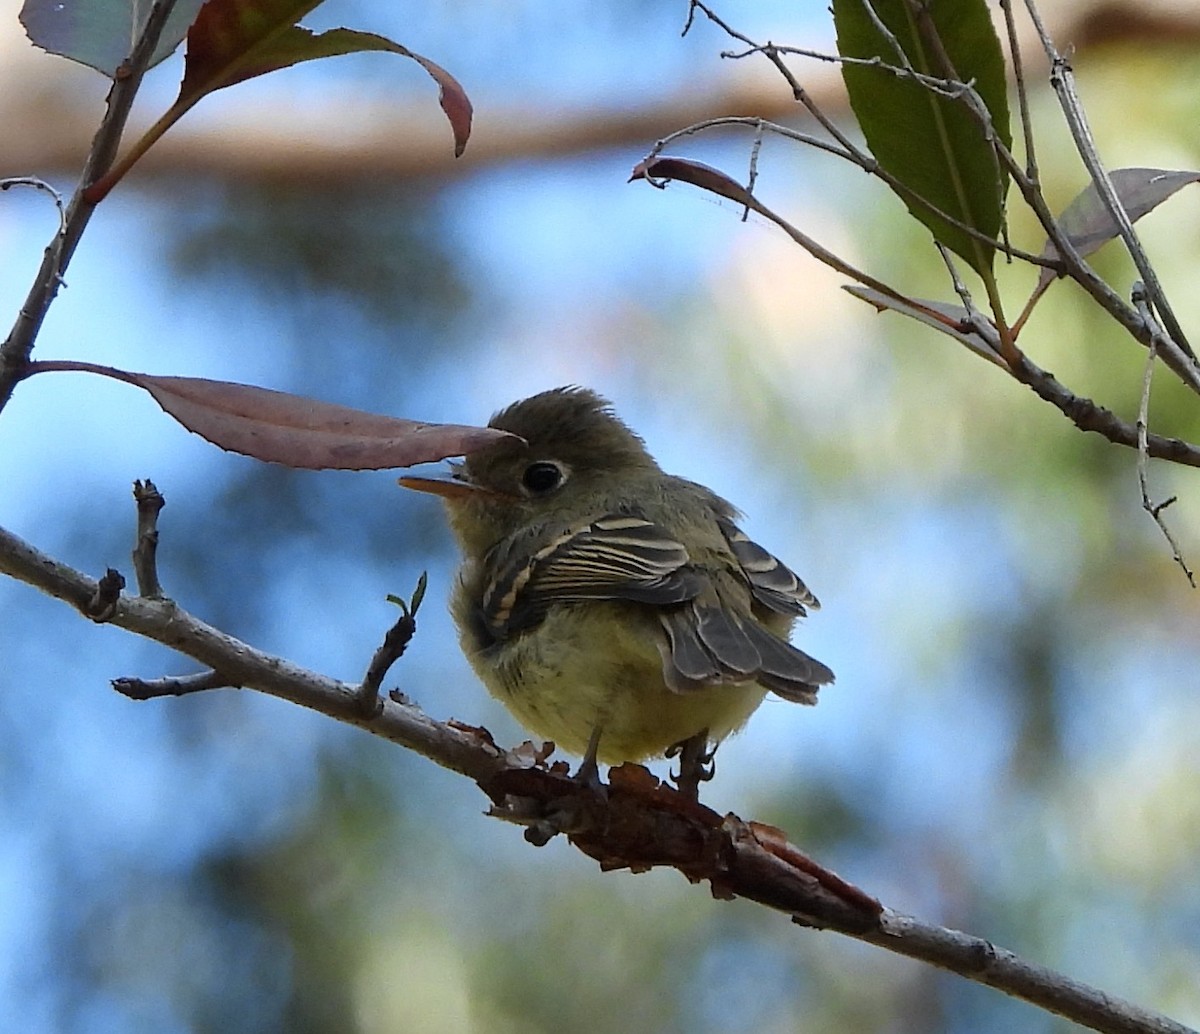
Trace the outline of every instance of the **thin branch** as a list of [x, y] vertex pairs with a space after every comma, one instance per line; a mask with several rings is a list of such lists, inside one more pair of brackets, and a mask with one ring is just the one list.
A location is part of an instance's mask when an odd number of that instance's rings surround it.
[[115, 616], [121, 592], [125, 586], [125, 580], [118, 570], [109, 568], [95, 584], [92, 592], [80, 609], [84, 615], [97, 623], [107, 623]]
[[427, 574], [422, 572], [410, 601], [406, 602], [398, 597], [389, 596], [389, 600], [401, 608], [401, 615], [385, 635], [383, 642], [373, 655], [358, 691], [359, 707], [364, 717], [373, 717], [378, 714], [381, 706], [379, 695], [383, 680], [388, 671], [403, 654], [416, 632], [416, 616], [425, 595], [427, 584]]
[[[974, 305], [973, 300], [954, 263], [952, 254], [948, 248], [939, 241], [935, 241], [935, 246], [946, 268], [954, 289], [967, 312], [970, 316], [973, 323], [983, 315]], [[995, 336], [994, 346], [999, 352], [999, 336], [993, 325], [991, 330]]]
[[[747, 183], [747, 190], [752, 194], [757, 183], [759, 157], [764, 137], [764, 125], [760, 123], [756, 130], [750, 154]], [[745, 208], [743, 214], [743, 222], [747, 221], [749, 214], [749, 208]]]
[[[570, 842], [608, 869], [672, 866], [693, 881], [708, 881], [716, 897], [745, 897], [789, 915], [802, 925], [829, 929], [960, 974], [1107, 1034], [1197, 1034], [1180, 1024], [1020, 958], [981, 939], [895, 913], [791, 846], [779, 830], [719, 813], [664, 786], [638, 765], [612, 770], [607, 794], [598, 794], [568, 776], [561, 764], [546, 768], [541, 750], [502, 751], [484, 730], [435, 721], [397, 695], [387, 697], [375, 717], [363, 717], [356, 687], [302, 668], [282, 658], [265, 654], [201, 621], [169, 600], [121, 597], [114, 605], [110, 623], [161, 643], [200, 662], [208, 670], [196, 676], [153, 681], [123, 680], [117, 688], [147, 695], [196, 691], [214, 685], [237, 685], [267, 693], [356, 726], [418, 752], [446, 768], [474, 779], [491, 799], [497, 814], [534, 829], [561, 830], [564, 814], [572, 815]], [[97, 591], [97, 583], [0, 528], [0, 570], [82, 610]]]
[[744, 127], [754, 130], [756, 135], [761, 132], [768, 132], [802, 144], [822, 150], [835, 156], [861, 165], [856, 156], [837, 145], [821, 138], [755, 116], [722, 116], [691, 124], [674, 131], [659, 139], [647, 155], [648, 159], [659, 155], [676, 140], [720, 127]]
[[143, 701], [170, 696], [182, 696], [209, 690], [223, 688], [237, 688], [235, 684], [216, 671], [207, 671], [188, 676], [168, 677], [147, 680], [130, 677], [123, 677], [112, 680], [112, 688], [129, 699]]
[[901, 196], [944, 220], [975, 239], [1009, 256], [1037, 266], [1061, 272], [1064, 264], [1058, 259], [1034, 254], [1012, 246], [1008, 241], [990, 237], [933, 204], [879, 167], [870, 155], [855, 148], [848, 150], [835, 143], [764, 120], [752, 117], [731, 116], [706, 120], [677, 130], [658, 140], [638, 166], [651, 162], [676, 140], [715, 128], [727, 126], [738, 126], [755, 129], [769, 132], [800, 143], [817, 148], [854, 164], [869, 174], [879, 178]]
[[156, 556], [159, 535], [157, 527], [158, 514], [165, 505], [165, 500], [152, 481], [136, 480], [132, 488], [137, 507], [137, 530], [135, 547], [131, 553], [139, 594], [145, 597], [159, 597], [163, 595], [157, 571]]
[[39, 177], [33, 176], [17, 176], [0, 179], [0, 191], [5, 191], [15, 187], [24, 186], [39, 190], [50, 195], [56, 207], [59, 217], [59, 233], [65, 232], [67, 222], [65, 205], [61, 193], [51, 185]]
[[8, 337], [0, 347], [0, 411], [5, 407], [30, 357], [36, 338], [50, 305], [57, 294], [70, 261], [95, 208], [84, 197], [84, 191], [112, 165], [134, 100], [175, 0], [156, 0], [147, 18], [144, 28], [129, 57], [118, 70], [108, 95], [106, 110], [95, 136], [75, 191], [67, 207], [60, 230], [45, 252], [41, 266]]
[[[1113, 443], [1135, 449], [1139, 448], [1139, 433], [1136, 427], [1122, 420], [1108, 409], [1084, 397], [1075, 395], [1048, 372], [1041, 369], [1024, 355], [1021, 362], [1010, 370], [1012, 375], [1034, 391], [1039, 397], [1055, 406], [1067, 416], [1080, 430], [1097, 433]], [[1189, 466], [1200, 467], [1200, 446], [1178, 439], [1152, 434], [1146, 434], [1146, 450], [1150, 456]]]
[[869, 0], [861, 0], [861, 4], [875, 28], [880, 33], [896, 55], [903, 66], [906, 70], [913, 71], [907, 55], [898, 40], [885, 23]]
[[1018, 101], [1019, 114], [1026, 155], [1025, 174], [1029, 181], [1039, 185], [1039, 174], [1033, 134], [1033, 126], [1028, 97], [1027, 84], [1023, 64], [1023, 58], [1012, 7], [1013, 0], [1000, 0], [1000, 7], [1003, 11]]
[[[1171, 548], [1174, 560], [1182, 569], [1192, 588], [1196, 588], [1196, 581], [1193, 573], [1183, 558], [1179, 545], [1163, 519], [1162, 512], [1177, 500], [1175, 495], [1158, 504], [1151, 503], [1148, 486], [1148, 464], [1149, 452], [1147, 443], [1150, 399], [1153, 370], [1157, 352], [1156, 348], [1161, 335], [1154, 334], [1148, 348], [1137, 422], [1138, 442], [1138, 454], [1137, 471], [1142, 507], [1154, 520]], [[1133, 302], [1148, 323], [1154, 323], [1144, 285], [1139, 282], [1134, 285]]]
[[804, 48], [767, 42], [763, 44], [755, 44], [742, 51], [722, 51], [720, 56], [727, 59], [740, 60], [755, 54], [761, 54], [769, 58], [777, 56], [800, 56], [832, 64], [874, 68], [899, 78], [916, 82], [932, 92], [951, 100], [961, 99], [973, 90], [973, 82], [965, 82], [957, 79], [935, 76], [917, 71], [908, 64], [907, 59], [900, 65], [889, 64], [880, 57], [862, 58], [840, 55]]

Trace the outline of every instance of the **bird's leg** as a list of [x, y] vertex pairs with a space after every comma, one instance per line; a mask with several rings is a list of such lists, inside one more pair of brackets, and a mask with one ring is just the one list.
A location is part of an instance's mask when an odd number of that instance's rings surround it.
[[680, 793], [692, 801], [698, 801], [699, 784], [710, 780], [715, 776], [715, 744], [711, 751], [708, 748], [708, 729], [706, 728], [670, 748], [666, 753], [667, 757], [679, 756], [680, 766], [679, 774], [671, 777]]
[[593, 730], [590, 736], [584, 757], [574, 777], [578, 783], [600, 794], [605, 793], [605, 785], [600, 778], [597, 756], [602, 729], [598, 724]]

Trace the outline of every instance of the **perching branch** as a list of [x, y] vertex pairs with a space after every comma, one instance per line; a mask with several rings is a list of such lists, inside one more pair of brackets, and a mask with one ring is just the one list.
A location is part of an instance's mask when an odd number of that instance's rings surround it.
[[607, 795], [599, 795], [568, 776], [563, 764], [545, 765], [545, 750], [501, 750], [484, 730], [434, 720], [397, 692], [383, 699], [373, 716], [363, 715], [360, 687], [304, 669], [285, 659], [266, 654], [196, 618], [168, 599], [112, 595], [112, 575], [98, 583], [0, 528], [0, 571], [88, 613], [98, 597], [105, 597], [104, 620], [198, 661], [206, 670], [197, 675], [155, 680], [118, 679], [113, 686], [128, 696], [143, 699], [235, 686], [256, 690], [311, 709], [401, 745], [475, 781], [492, 802], [495, 816], [527, 827], [527, 839], [541, 844], [559, 832], [606, 869], [672, 867], [694, 881], [707, 881], [716, 898], [744, 897], [789, 915], [801, 925], [831, 930], [946, 969], [1102, 1032], [1113, 1034], [1197, 1034], [1175, 1021], [1028, 962], [981, 939], [896, 913], [799, 852], [774, 828], [717, 813], [663, 785], [640, 766], [623, 766], [612, 771]]

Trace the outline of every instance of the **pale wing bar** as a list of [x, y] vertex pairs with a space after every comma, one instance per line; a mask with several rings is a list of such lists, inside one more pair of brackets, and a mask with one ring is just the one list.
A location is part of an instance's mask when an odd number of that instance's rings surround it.
[[690, 558], [685, 547], [652, 522], [628, 515], [610, 515], [584, 525], [568, 528], [525, 559], [500, 571], [483, 597], [483, 617], [495, 636], [504, 637], [537, 624], [555, 601], [598, 599], [622, 599], [659, 605], [679, 603], [692, 599], [705, 587], [706, 579], [689, 566]]
[[804, 616], [808, 609], [816, 610], [820, 608], [819, 601], [794, 572], [765, 549], [753, 541], [732, 522], [718, 517], [718, 525], [748, 581], [755, 600], [775, 612], [787, 615]]

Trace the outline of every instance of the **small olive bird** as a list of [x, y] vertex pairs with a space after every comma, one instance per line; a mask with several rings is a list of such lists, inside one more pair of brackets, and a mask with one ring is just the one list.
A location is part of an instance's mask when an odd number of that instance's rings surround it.
[[450, 604], [464, 651], [484, 685], [532, 732], [585, 759], [579, 774], [598, 782], [596, 762], [619, 763], [680, 751], [702, 771], [709, 739], [716, 743], [743, 725], [769, 691], [795, 703], [815, 704], [818, 687], [834, 680], [830, 669], [787, 642], [794, 620], [820, 604], [795, 574], [736, 527], [737, 510], [713, 492], [694, 482], [666, 474], [648, 453], [641, 438], [618, 418], [607, 401], [588, 389], [564, 386], [515, 403], [495, 415], [488, 425], [514, 434], [453, 464], [450, 479], [400, 478], [402, 486], [441, 495], [464, 558]]

